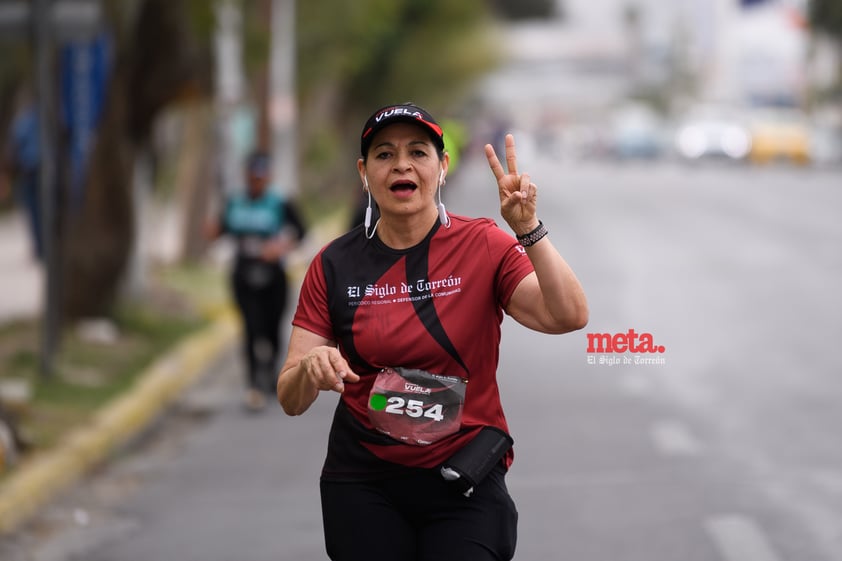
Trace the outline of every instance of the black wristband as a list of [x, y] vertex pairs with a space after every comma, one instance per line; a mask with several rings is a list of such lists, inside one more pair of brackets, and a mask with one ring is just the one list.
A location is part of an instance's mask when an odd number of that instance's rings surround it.
[[518, 242], [524, 247], [530, 247], [548, 234], [548, 230], [541, 220], [539, 220], [539, 225], [532, 231], [524, 235], [516, 236]]

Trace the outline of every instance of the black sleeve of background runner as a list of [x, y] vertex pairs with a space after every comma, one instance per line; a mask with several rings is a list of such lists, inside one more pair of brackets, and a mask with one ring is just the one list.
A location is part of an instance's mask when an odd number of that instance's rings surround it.
[[463, 447], [444, 463], [443, 467], [449, 468], [459, 473], [460, 477], [452, 482], [464, 492], [480, 483], [513, 445], [513, 440], [510, 435], [495, 427], [486, 426], [468, 444]]

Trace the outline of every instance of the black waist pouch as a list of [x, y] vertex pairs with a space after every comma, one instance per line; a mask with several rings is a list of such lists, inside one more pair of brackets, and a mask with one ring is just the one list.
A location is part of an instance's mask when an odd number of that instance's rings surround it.
[[513, 439], [505, 432], [495, 427], [484, 427], [471, 441], [452, 456], [441, 466], [442, 477], [454, 486], [468, 498], [474, 489], [503, 457], [513, 444]]

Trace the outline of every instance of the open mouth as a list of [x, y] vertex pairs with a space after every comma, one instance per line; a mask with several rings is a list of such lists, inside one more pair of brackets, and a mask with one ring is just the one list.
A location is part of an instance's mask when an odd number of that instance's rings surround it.
[[409, 194], [413, 192], [417, 189], [417, 185], [413, 182], [408, 180], [400, 180], [395, 182], [390, 186], [390, 190], [394, 193], [399, 194]]

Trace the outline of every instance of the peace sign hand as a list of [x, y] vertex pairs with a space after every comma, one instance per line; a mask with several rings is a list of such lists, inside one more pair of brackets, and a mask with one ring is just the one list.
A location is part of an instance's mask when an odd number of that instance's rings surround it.
[[516, 235], [523, 235], [535, 229], [540, 224], [536, 215], [537, 191], [537, 186], [531, 182], [528, 173], [518, 175], [514, 140], [513, 135], [507, 134], [505, 138], [505, 149], [508, 174], [503, 168], [491, 144], [485, 144], [485, 152], [491, 169], [497, 180], [502, 216]]

